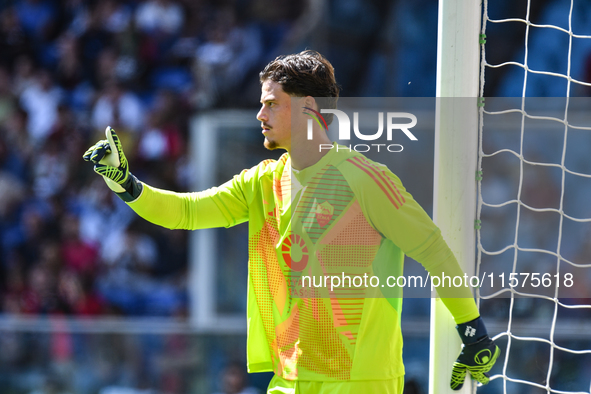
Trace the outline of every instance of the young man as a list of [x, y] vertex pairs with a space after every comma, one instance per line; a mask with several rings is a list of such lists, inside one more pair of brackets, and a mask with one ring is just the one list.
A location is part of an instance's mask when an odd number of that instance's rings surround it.
[[[278, 160], [267, 160], [241, 173], [219, 187], [196, 193], [177, 193], [156, 189], [140, 182], [132, 175], [117, 135], [109, 126], [106, 131], [107, 139], [99, 142], [85, 153], [84, 159], [95, 163], [95, 171], [104, 177], [108, 185], [138, 214], [149, 221], [171, 229], [196, 229], [232, 226], [249, 220], [248, 344], [247, 351], [249, 372], [274, 371], [274, 375], [267, 393], [403, 393], [402, 337], [400, 330], [401, 299], [380, 295], [380, 287], [306, 288], [292, 281], [303, 273], [333, 273], [354, 278], [366, 275], [401, 275], [404, 253], [423, 264], [432, 276], [464, 276], [462, 271], [434, 223], [404, 188], [398, 178], [385, 167], [347, 149], [319, 149], [319, 144], [331, 144], [324, 128], [314, 125], [312, 139], [308, 139], [307, 124], [310, 114], [336, 107], [339, 90], [332, 65], [316, 51], [305, 52], [276, 58], [259, 74], [262, 87], [261, 108], [256, 117], [261, 123], [265, 147], [288, 151]], [[487, 375], [500, 351], [488, 336], [468, 287], [440, 289], [439, 294], [454, 317], [464, 345], [458, 359], [454, 364], [451, 388], [461, 389], [467, 371], [480, 382], [488, 383]]]

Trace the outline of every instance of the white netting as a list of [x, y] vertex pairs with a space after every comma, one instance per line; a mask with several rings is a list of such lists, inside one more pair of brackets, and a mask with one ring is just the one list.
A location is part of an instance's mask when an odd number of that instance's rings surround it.
[[[591, 304], [591, 100], [575, 96], [589, 95], [591, 68], [591, 2], [551, 1], [538, 3], [534, 19], [530, 0], [524, 9], [525, 17], [498, 18], [496, 14], [509, 8], [509, 2], [492, 3], [490, 11], [486, 0], [483, 4], [481, 80], [481, 97], [485, 96], [485, 74], [501, 71], [495, 81], [497, 94], [512, 94], [522, 97], [481, 99], [479, 157], [478, 162], [477, 275], [485, 280], [477, 294], [481, 310], [503, 353], [492, 372], [491, 383], [478, 389], [483, 393], [540, 393], [590, 393], [591, 377]], [[514, 57], [491, 64], [487, 60], [487, 50], [495, 45], [502, 45], [510, 57], [507, 42], [494, 42], [491, 35], [486, 38], [487, 25], [520, 32], [523, 45]]]

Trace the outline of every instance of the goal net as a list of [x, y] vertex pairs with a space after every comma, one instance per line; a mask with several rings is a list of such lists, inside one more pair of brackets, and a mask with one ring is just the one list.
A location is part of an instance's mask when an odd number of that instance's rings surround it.
[[477, 169], [477, 213], [476, 217], [477, 255], [476, 275], [483, 280], [475, 293], [489, 330], [503, 352], [492, 371], [490, 384], [477, 389], [479, 393], [589, 393], [591, 384], [589, 369], [591, 358], [591, 192], [591, 99], [584, 97], [591, 95], [591, 3], [579, 1], [507, 2], [485, 2], [482, 9], [478, 160]]

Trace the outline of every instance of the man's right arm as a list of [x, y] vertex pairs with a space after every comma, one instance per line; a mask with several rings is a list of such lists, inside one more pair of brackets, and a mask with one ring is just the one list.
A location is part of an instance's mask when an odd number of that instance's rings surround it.
[[135, 200], [127, 203], [138, 215], [150, 222], [171, 229], [181, 229], [192, 230], [219, 227], [230, 227], [248, 220], [248, 208], [246, 203], [236, 191], [239, 181], [239, 175], [232, 180], [222, 185], [201, 192], [187, 193], [178, 193], [159, 189], [143, 184], [143, 190], [140, 196]]
[[219, 187], [209, 189], [201, 192], [191, 193], [178, 193], [154, 188], [140, 182], [129, 170], [129, 164], [126, 158], [118, 136], [110, 126], [105, 129], [106, 139], [98, 142], [86, 151], [83, 156], [84, 160], [94, 163], [94, 171], [103, 177], [108, 187], [112, 190], [139, 215], [150, 222], [172, 229], [185, 229], [189, 230], [218, 227], [229, 227], [248, 220], [248, 206], [244, 190], [244, 186], [248, 179], [253, 180], [252, 171], [256, 172], [256, 167], [248, 171], [244, 171]]

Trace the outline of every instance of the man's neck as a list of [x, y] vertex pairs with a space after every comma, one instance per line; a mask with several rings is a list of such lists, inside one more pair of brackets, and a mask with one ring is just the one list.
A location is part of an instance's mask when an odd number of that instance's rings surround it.
[[296, 170], [302, 170], [315, 164], [330, 151], [326, 149], [320, 149], [321, 144], [324, 145], [332, 145], [332, 142], [325, 135], [320, 138], [316, 138], [312, 140], [305, 140], [298, 143], [294, 142], [288, 152], [290, 156], [292, 168]]

